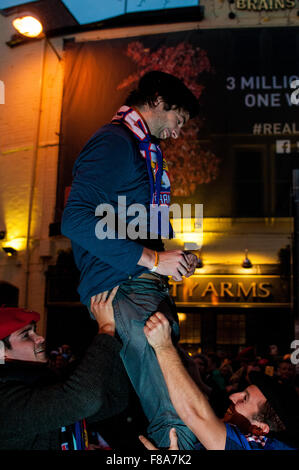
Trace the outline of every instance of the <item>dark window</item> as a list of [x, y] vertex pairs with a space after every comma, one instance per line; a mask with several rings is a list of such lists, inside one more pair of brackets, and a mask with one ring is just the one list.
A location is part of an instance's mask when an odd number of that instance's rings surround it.
[[244, 149], [244, 150], [239, 149], [235, 151], [234, 166], [234, 188], [233, 195], [234, 199], [233, 204], [235, 217], [257, 217], [267, 215], [265, 214], [264, 199], [264, 172], [263, 168], [264, 166], [263, 155], [261, 151]]
[[292, 170], [298, 168], [299, 168], [299, 151], [298, 153], [282, 154], [276, 154], [275, 159], [275, 216], [280, 217], [291, 216], [291, 201], [292, 179]]
[[217, 314], [217, 345], [244, 345], [246, 342], [246, 316], [244, 313], [228, 314]]

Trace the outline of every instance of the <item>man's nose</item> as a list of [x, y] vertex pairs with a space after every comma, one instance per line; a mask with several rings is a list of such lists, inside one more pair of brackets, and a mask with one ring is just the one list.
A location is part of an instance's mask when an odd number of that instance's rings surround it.
[[45, 342], [45, 341], [44, 337], [39, 335], [35, 333], [34, 332], [34, 337], [33, 339], [35, 344], [40, 344]]
[[234, 393], [229, 396], [229, 398], [233, 403], [234, 404], [235, 404], [240, 401], [242, 401], [243, 397], [242, 398], [242, 393]]

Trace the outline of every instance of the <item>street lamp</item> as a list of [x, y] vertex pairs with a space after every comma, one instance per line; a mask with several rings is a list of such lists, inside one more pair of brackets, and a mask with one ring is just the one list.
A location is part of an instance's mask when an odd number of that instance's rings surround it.
[[[12, 25], [21, 36], [25, 36], [27, 38], [35, 39], [39, 39], [45, 38], [46, 43], [50, 46], [56, 55], [59, 61], [61, 61], [61, 57], [45, 33], [43, 33], [43, 25], [40, 20], [36, 17], [29, 14], [25, 14], [24, 16], [16, 18], [12, 21]], [[10, 43], [7, 44], [10, 45]]]
[[32, 16], [28, 15], [14, 19], [12, 23], [17, 32], [22, 35], [31, 38], [36, 38], [42, 33], [43, 29], [42, 23], [36, 18]]

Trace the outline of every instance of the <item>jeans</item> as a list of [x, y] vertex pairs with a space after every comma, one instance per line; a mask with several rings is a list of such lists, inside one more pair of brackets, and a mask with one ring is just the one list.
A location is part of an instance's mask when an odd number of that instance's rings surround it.
[[153, 280], [140, 278], [122, 283], [113, 302], [117, 332], [123, 344], [120, 354], [129, 377], [138, 396], [145, 414], [149, 422], [149, 426], [147, 430], [148, 436], [155, 443], [158, 448], [169, 448], [169, 432], [172, 427], [176, 427], [179, 449], [193, 449], [196, 438], [189, 428], [181, 421], [172, 405], [164, 379], [154, 351], [146, 339], [143, 329], [148, 318], [157, 311], [161, 311], [168, 319], [172, 327], [172, 338], [175, 344], [179, 338], [179, 326], [175, 306], [169, 295], [168, 286], [164, 283]]

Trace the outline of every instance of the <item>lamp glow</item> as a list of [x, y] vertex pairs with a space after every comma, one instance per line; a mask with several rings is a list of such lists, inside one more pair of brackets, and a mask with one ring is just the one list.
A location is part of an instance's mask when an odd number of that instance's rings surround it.
[[245, 257], [242, 264], [242, 267], [248, 269], [248, 268], [252, 268], [252, 264], [248, 257], [248, 249], [246, 249], [245, 252]]
[[181, 322], [186, 321], [187, 317], [188, 316], [184, 313], [178, 313], [179, 322]]
[[22, 35], [30, 38], [34, 38], [39, 36], [43, 30], [43, 27], [40, 21], [36, 18], [32, 16], [25, 16], [20, 18], [16, 18], [12, 23], [15, 29]]

